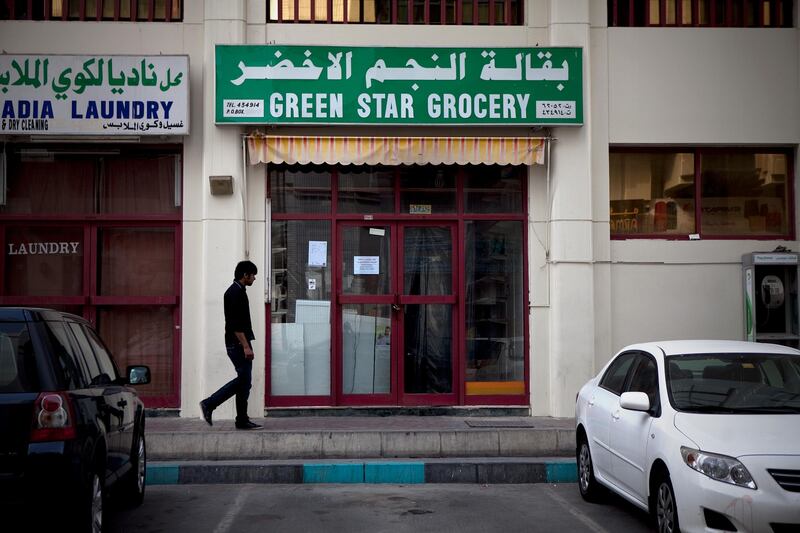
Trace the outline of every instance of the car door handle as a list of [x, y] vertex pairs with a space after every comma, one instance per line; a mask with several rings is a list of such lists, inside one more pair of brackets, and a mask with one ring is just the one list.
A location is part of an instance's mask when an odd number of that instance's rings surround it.
[[595, 405], [595, 399], [593, 398], [587, 401], [588, 406], [590, 406], [590, 407]]
[[612, 418], [615, 420], [618, 420], [620, 417], [621, 416], [620, 411], [617, 411], [612, 414]]

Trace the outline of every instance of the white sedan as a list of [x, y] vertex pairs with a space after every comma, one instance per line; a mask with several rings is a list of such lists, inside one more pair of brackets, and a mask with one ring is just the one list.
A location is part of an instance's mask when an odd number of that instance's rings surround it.
[[800, 351], [783, 346], [735, 341], [668, 341], [628, 345], [579, 391], [576, 403], [576, 449], [581, 496], [592, 502], [607, 488], [654, 515], [659, 533], [725, 531], [780, 533], [800, 531]]

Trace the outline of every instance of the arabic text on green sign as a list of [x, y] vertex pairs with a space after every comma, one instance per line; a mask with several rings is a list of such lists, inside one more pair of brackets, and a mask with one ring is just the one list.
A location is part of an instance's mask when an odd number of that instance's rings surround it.
[[216, 122], [221, 123], [328, 124], [418, 124], [531, 125], [582, 124], [582, 50], [577, 48], [391, 48], [219, 45], [216, 49]]

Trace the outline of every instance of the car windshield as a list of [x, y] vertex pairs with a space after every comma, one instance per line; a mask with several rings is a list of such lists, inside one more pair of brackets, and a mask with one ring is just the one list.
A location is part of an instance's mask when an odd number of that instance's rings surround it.
[[681, 411], [726, 414], [755, 414], [800, 413], [800, 355], [751, 353], [745, 354], [693, 354], [667, 357], [667, 384], [670, 400], [674, 408]]

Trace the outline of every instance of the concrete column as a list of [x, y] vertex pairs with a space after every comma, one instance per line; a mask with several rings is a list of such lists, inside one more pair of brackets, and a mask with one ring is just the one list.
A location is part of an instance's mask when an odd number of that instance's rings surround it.
[[[223, 294], [232, 281], [236, 262], [250, 258], [264, 273], [263, 234], [263, 173], [260, 182], [251, 169], [247, 169], [247, 182], [242, 157], [242, 128], [215, 125], [214, 78], [215, 44], [244, 44], [246, 40], [246, 22], [247, 0], [205, 0], [203, 16], [203, 62], [205, 66], [201, 93], [192, 96], [203, 99], [202, 117], [192, 117], [202, 121], [203, 142], [201, 176], [191, 181], [201, 189], [193, 192], [201, 205], [200, 216], [194, 235], [201, 250], [193, 255], [199, 262], [195, 265], [186, 265], [184, 270], [195, 269], [198, 279], [198, 284], [203, 296], [199, 309], [184, 309], [184, 320], [199, 320], [203, 325], [202, 329], [193, 328], [199, 340], [193, 343], [199, 350], [195, 353], [183, 352], [183, 365], [197, 364], [198, 386], [183, 397], [182, 414], [186, 416], [199, 416], [198, 402], [236, 375], [227, 356], [224, 343]], [[248, 290], [252, 320], [257, 340], [254, 344], [253, 387], [250, 394], [249, 413], [251, 417], [263, 417], [264, 379], [264, 277], [258, 276], [254, 285]], [[208, 181], [210, 175], [231, 175], [234, 181], [233, 195], [211, 196]], [[232, 399], [215, 411], [215, 419], [229, 419], [235, 417], [235, 404]], [[256, 220], [246, 225], [245, 215], [248, 221]]]
[[550, 306], [549, 335], [550, 339], [549, 362], [549, 378], [550, 392], [549, 413], [554, 416], [573, 416], [576, 392], [594, 372], [593, 355], [595, 339], [595, 294], [592, 207], [592, 148], [591, 93], [590, 0], [552, 0], [550, 4], [550, 46], [583, 47], [584, 126], [553, 128], [553, 134], [556, 140], [551, 151], [551, 245], [549, 258]]

